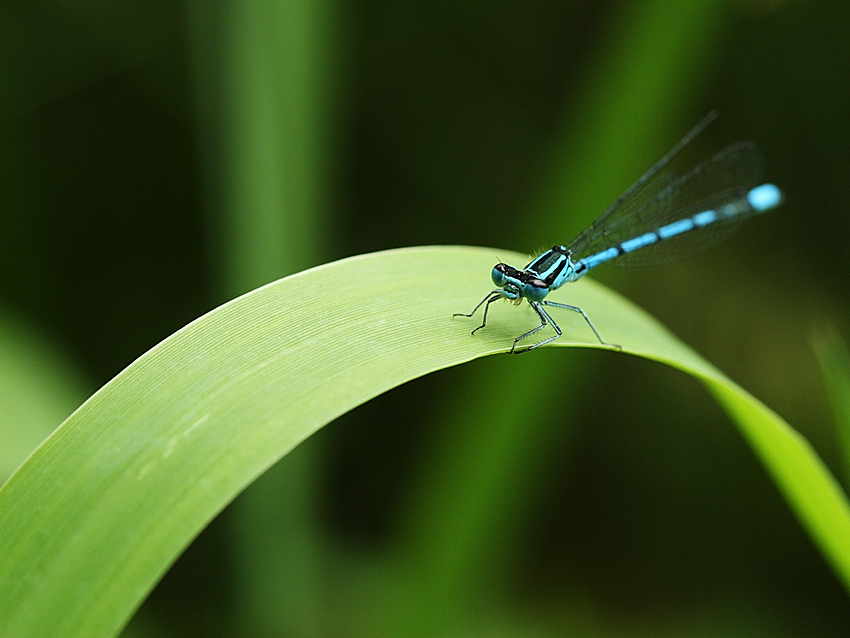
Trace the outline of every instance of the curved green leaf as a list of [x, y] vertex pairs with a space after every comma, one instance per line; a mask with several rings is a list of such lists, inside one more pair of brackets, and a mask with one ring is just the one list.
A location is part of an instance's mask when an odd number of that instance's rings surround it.
[[[308, 270], [260, 288], [212, 311], [150, 350], [89, 399], [21, 466], [0, 491], [0, 636], [111, 636], [118, 631], [180, 552], [219, 511], [256, 477], [314, 431], [346, 411], [391, 388], [435, 370], [508, 349], [514, 337], [536, 321], [528, 306], [495, 305], [487, 329], [469, 336], [476, 320], [450, 317], [453, 312], [469, 310], [488, 289], [487, 275], [495, 260], [495, 250], [457, 247], [435, 247], [396, 250], [355, 257]], [[585, 279], [552, 295], [585, 308], [604, 337], [623, 346], [625, 352], [667, 363], [701, 379], [738, 424], [799, 517], [843, 581], [850, 586], [850, 509], [838, 486], [808, 443], [773, 413], [681, 343], [651, 317], [616, 294]], [[559, 322], [565, 334], [556, 344], [599, 347], [581, 318], [564, 318]], [[499, 256], [522, 263], [522, 257], [499, 250]]]

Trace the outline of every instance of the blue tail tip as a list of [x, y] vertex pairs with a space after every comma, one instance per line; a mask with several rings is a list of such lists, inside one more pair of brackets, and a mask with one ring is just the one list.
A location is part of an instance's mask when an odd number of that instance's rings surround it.
[[767, 183], [754, 188], [748, 193], [747, 198], [750, 204], [755, 210], [760, 212], [767, 211], [780, 205], [783, 201], [783, 197], [779, 188], [775, 184]]

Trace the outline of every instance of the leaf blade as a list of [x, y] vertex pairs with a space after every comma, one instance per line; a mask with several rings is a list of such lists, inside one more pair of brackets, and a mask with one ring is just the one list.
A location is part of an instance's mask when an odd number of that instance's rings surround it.
[[[114, 636], [171, 563], [202, 528], [251, 481], [310, 434], [344, 412], [397, 385], [436, 370], [508, 349], [514, 337], [535, 320], [529, 310], [500, 304], [491, 314], [487, 328], [470, 337], [475, 321], [450, 318], [452, 313], [469, 309], [487, 289], [486, 275], [495, 259], [494, 250], [453, 247], [434, 247], [396, 250], [350, 258], [293, 275], [256, 290], [208, 313], [143, 355], [86, 402], [30, 458], [0, 490], [0, 536], [9, 549], [0, 562], [0, 635]], [[720, 389], [728, 408], [741, 419], [765, 409], [645, 313], [592, 281], [581, 281], [557, 293], [587, 310], [604, 336], [622, 344], [629, 352], [676, 366]], [[789, 456], [767, 454], [782, 473], [806, 465], [805, 491], [793, 481], [778, 481], [845, 583], [850, 583], [850, 556], [839, 547], [850, 546], [850, 509], [810, 447]], [[598, 346], [582, 321], [564, 320], [562, 345]], [[792, 437], [774, 417], [761, 426], [780, 448]], [[825, 521], [812, 520], [814, 506], [831, 508]], [[522, 256], [498, 254], [522, 262]]]

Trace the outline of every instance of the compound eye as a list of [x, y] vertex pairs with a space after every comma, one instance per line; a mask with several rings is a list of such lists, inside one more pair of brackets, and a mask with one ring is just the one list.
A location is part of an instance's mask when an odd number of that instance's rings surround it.
[[495, 285], [499, 287], [504, 287], [505, 283], [507, 283], [507, 268], [506, 264], [498, 263], [493, 269], [491, 273], [491, 278]]

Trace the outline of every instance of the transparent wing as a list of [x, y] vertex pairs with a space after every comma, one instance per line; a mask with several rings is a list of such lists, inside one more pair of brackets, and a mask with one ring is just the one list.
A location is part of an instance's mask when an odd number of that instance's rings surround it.
[[684, 148], [718, 116], [717, 110], [713, 110], [708, 114], [681, 140], [664, 156], [642, 176], [605, 211], [574, 239], [570, 246], [574, 253], [574, 257], [590, 254], [586, 247], [597, 242], [609, 229], [618, 225], [624, 220], [630, 219], [650, 202], [656, 202], [656, 206], [664, 206], [664, 199], [659, 196], [674, 182], [674, 176], [664, 169], [678, 154]]
[[633, 193], [638, 199], [630, 198], [595, 222], [569, 246], [575, 260], [595, 254], [620, 243], [705, 210], [715, 210], [727, 203], [742, 202], [738, 215], [730, 219], [722, 219], [709, 225], [625, 254], [611, 261], [614, 266], [645, 266], [673, 261], [717, 245], [738, 230], [755, 212], [745, 202], [747, 191], [757, 185], [762, 169], [761, 156], [751, 142], [739, 142], [714, 155], [683, 176], [676, 179], [666, 173], [651, 177], [644, 187]]

